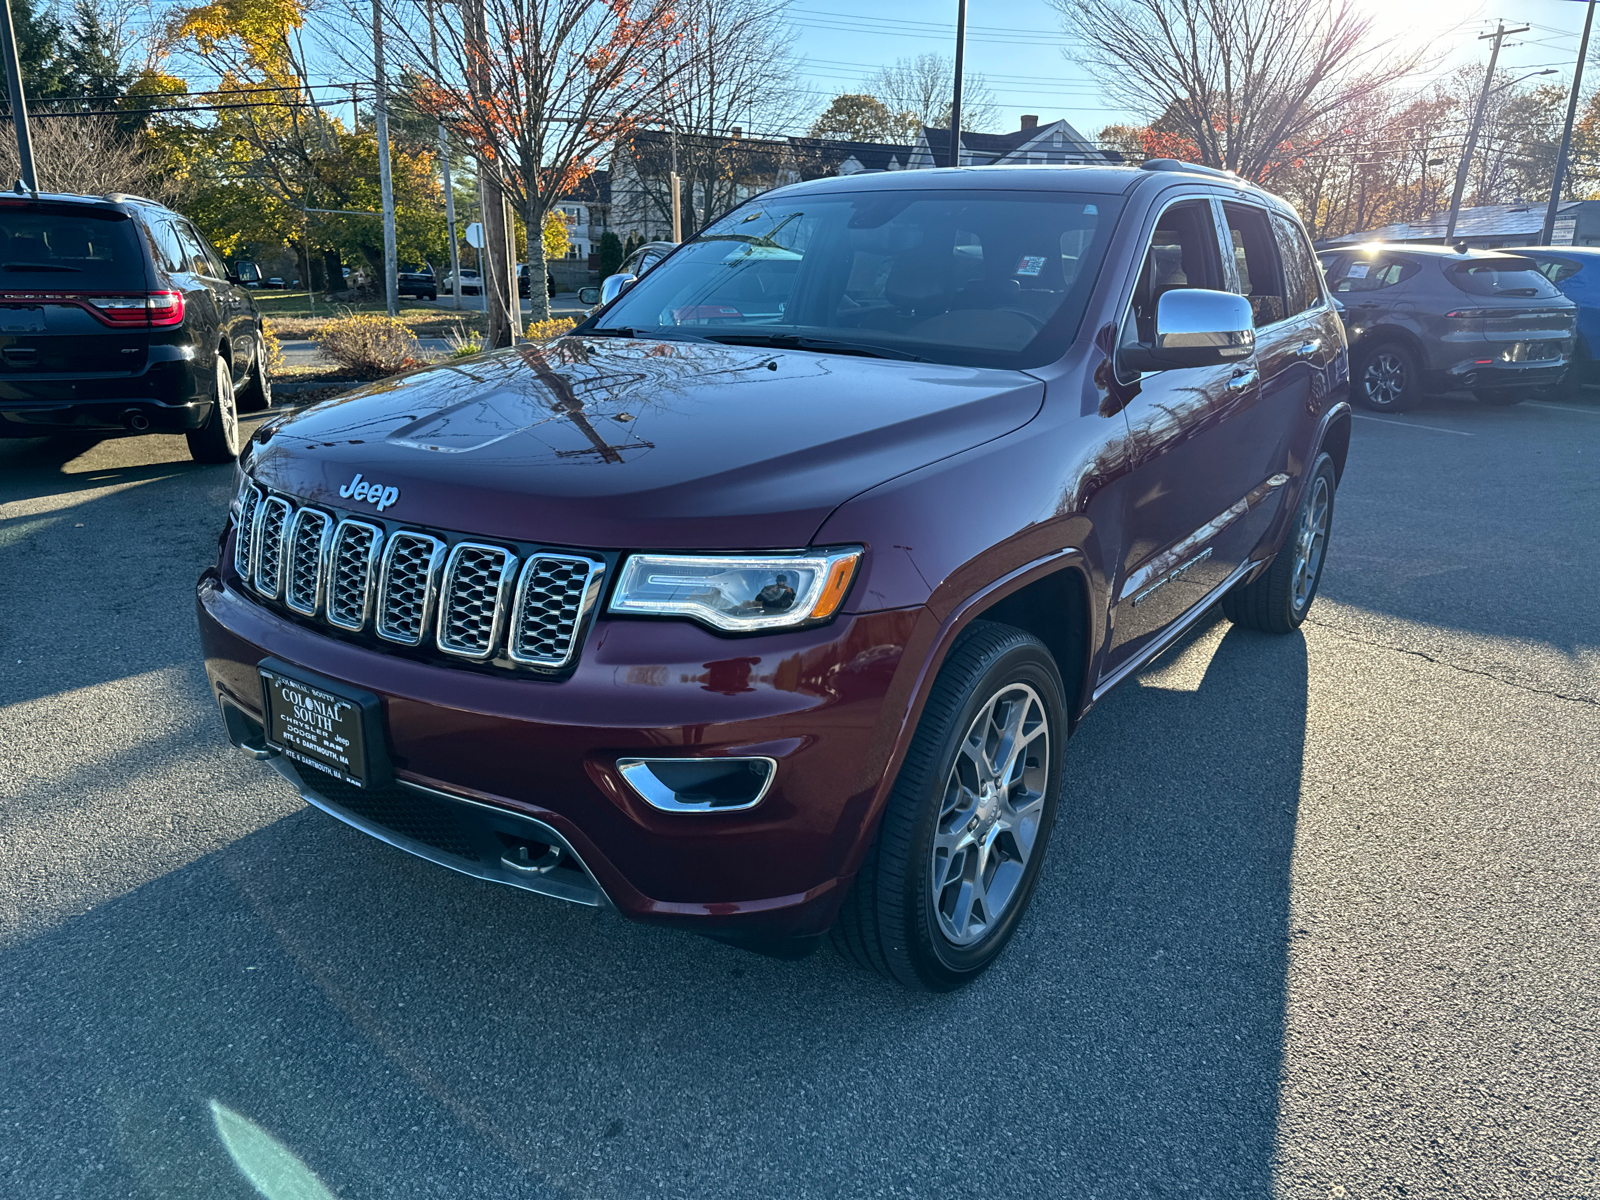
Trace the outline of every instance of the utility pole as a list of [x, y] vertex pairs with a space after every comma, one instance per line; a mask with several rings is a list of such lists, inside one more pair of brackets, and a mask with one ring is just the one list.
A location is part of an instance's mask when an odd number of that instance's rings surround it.
[[1490, 93], [1499, 51], [1504, 37], [1527, 31], [1528, 26], [1507, 30], [1502, 23], [1498, 23], [1496, 33], [1480, 35], [1478, 40], [1493, 39], [1493, 46], [1484, 85], [1477, 105], [1459, 165], [1448, 218], [1445, 241], [1448, 245], [1453, 239], [1471, 160], [1481, 122]]
[[9, 0], [0, 0], [0, 39], [3, 43], [0, 52], [4, 54], [11, 112], [17, 143], [22, 183], [32, 192], [39, 191], [31, 149], [31, 135], [15, 36], [14, 25]]
[[954, 63], [954, 82], [951, 115], [951, 137], [949, 167], [960, 167], [960, 139], [962, 112], [962, 102], [965, 26], [967, 5], [966, 0], [958, 0], [958, 15]]
[[674, 243], [682, 243], [681, 196], [681, 185], [678, 170], [678, 137], [675, 123], [671, 130], [671, 169], [669, 173], [669, 180], [672, 192], [671, 206], [672, 238]]
[[1558, 207], [1565, 174], [1575, 116], [1597, 0], [1589, 0], [1562, 137], [1555, 166], [1551, 192], [1545, 215], [1539, 245], [1551, 245]]
[[[445, 198], [452, 287], [451, 304], [455, 310], [460, 311], [461, 301], [460, 267], [456, 231], [456, 219], [447, 130], [442, 120], [438, 125], [439, 152]], [[436, 17], [431, 2], [428, 11], [431, 47], [435, 78], [440, 78], [437, 39]]]
[[395, 213], [389, 139], [381, 9], [382, 0], [373, 0], [373, 24], [375, 83], [375, 118], [378, 147], [383, 218], [384, 258], [387, 312], [391, 318], [398, 315], [398, 293]]
[[[490, 349], [510, 346], [520, 331], [520, 305], [515, 275], [514, 232], [505, 191], [499, 179], [499, 164], [481, 154], [477, 157], [480, 215], [484, 243], [479, 252], [480, 267], [486, 324], [485, 345]], [[465, 0], [463, 7], [470, 64], [468, 83], [479, 111], [488, 108], [487, 23], [485, 0]], [[538, 231], [530, 231], [530, 236], [538, 236]]]

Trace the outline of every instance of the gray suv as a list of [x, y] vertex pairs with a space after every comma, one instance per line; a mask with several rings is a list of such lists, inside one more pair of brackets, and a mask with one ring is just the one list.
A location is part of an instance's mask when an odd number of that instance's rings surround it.
[[1390, 246], [1378, 242], [1319, 254], [1330, 291], [1342, 303], [1350, 345], [1352, 394], [1357, 401], [1376, 411], [1400, 411], [1411, 407], [1423, 394], [1465, 390], [1489, 404], [1515, 404], [1541, 389], [1559, 384], [1574, 348], [1576, 308], [1528, 259], [1512, 252], [1482, 251], [1435, 246]]

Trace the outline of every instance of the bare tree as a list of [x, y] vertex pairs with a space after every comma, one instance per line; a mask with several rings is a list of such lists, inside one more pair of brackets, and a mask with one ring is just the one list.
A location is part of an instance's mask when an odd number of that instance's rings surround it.
[[1425, 51], [1397, 52], [1373, 37], [1374, 18], [1350, 0], [1152, 0], [1050, 0], [1063, 16], [1065, 27], [1087, 43], [1108, 97], [1135, 111], [1171, 115], [1198, 148], [1203, 162], [1263, 182], [1289, 166], [1297, 155], [1312, 151], [1314, 134], [1337, 115], [1414, 70]]
[[527, 231], [527, 267], [533, 321], [548, 320], [547, 268], [541, 230], [555, 205], [587, 176], [617, 139], [659, 113], [672, 76], [659, 74], [663, 57], [685, 34], [672, 0], [465, 0], [461, 18], [432, 21], [412, 0], [382, 0], [391, 55], [402, 68], [431, 83], [413, 93], [412, 101], [449, 126], [489, 169], [499, 169], [500, 183], [520, 206]]
[[[893, 114], [907, 116], [909, 141], [920, 135], [921, 127], [948, 128], [953, 100], [954, 67], [952, 58], [934, 53], [924, 53], [913, 57], [897, 59], [893, 65], [883, 67], [863, 85], [863, 90], [881, 100]], [[969, 71], [965, 73], [963, 89], [962, 122], [965, 132], [988, 132], [998, 118], [998, 105], [983, 76]]]
[[[32, 150], [40, 185], [54, 192], [100, 195], [123, 192], [169, 202], [178, 199], [171, 177], [161, 170], [155, 156], [142, 148], [136, 136], [119, 132], [113, 118], [100, 116], [60, 116], [40, 116], [31, 122]], [[20, 177], [15, 137], [10, 120], [0, 120], [0, 179], [10, 181]]]

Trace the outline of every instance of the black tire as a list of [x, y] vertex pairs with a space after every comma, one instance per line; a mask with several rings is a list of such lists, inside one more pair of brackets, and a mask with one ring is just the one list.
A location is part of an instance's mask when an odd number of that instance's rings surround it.
[[216, 358], [214, 401], [210, 414], [202, 427], [186, 434], [190, 455], [196, 462], [221, 464], [235, 461], [242, 445], [230, 363], [219, 353]]
[[[847, 958], [907, 987], [947, 992], [971, 982], [999, 957], [1028, 907], [1046, 852], [1060, 794], [1066, 724], [1061, 677], [1052, 656], [1038, 638], [1013, 627], [979, 620], [963, 632], [936, 679], [871, 847], [831, 934], [836, 948]], [[1035, 731], [1024, 747], [1036, 747], [1040, 725], [1045, 730], [1045, 751], [1024, 754], [1011, 782], [957, 788], [957, 761], [980, 717], [989, 733], [1003, 703], [1007, 718]], [[972, 940], [962, 942], [945, 931], [962, 909], [959, 898], [976, 892], [959, 884], [976, 871], [1005, 892], [992, 915], [969, 899], [963, 924]], [[977, 845], [951, 850], [941, 862], [946, 887], [935, 893], [936, 839], [969, 838], [974, 833], [989, 846], [981, 854]], [[1022, 796], [1033, 819], [1030, 845], [1022, 848], [1025, 821], [1010, 829], [1010, 796]], [[973, 759], [963, 758], [962, 782]]]
[[424, 298], [429, 301], [436, 301], [437, 297], [436, 291], [429, 290], [426, 294]]
[[245, 385], [236, 392], [236, 403], [239, 412], [258, 412], [271, 408], [272, 396], [270, 375], [265, 360], [265, 345], [262, 337], [258, 332], [254, 340], [250, 372]]
[[1383, 342], [1360, 350], [1351, 381], [1353, 398], [1366, 407], [1377, 412], [1399, 412], [1409, 410], [1420, 396], [1421, 375], [1416, 357], [1408, 347], [1398, 342]]
[[1236, 586], [1224, 595], [1221, 603], [1225, 615], [1233, 624], [1264, 632], [1287, 635], [1300, 627], [1315, 600], [1332, 525], [1336, 474], [1331, 457], [1323, 452], [1312, 466], [1298, 507], [1281, 546], [1269, 567], [1247, 585]]

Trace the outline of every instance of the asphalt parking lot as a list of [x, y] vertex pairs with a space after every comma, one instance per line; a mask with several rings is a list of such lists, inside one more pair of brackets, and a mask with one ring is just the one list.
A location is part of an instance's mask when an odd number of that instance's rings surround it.
[[1357, 419], [1321, 596], [1302, 637], [1265, 638], [1212, 621], [1094, 711], [1068, 749], [1068, 795], [1039, 896], [1008, 956], [975, 986], [951, 997], [910, 996], [854, 970], [829, 951], [783, 963], [454, 875], [337, 825], [226, 745], [197, 660], [192, 581], [213, 555], [233, 473], [189, 463], [181, 439], [0, 442], [0, 1188], [5, 1197], [356, 1198], [1146, 1197], [1594, 1197], [1600, 1194], [1600, 485], [1600, 406], [1539, 404], [1501, 410], [1441, 401], [1402, 417]]

